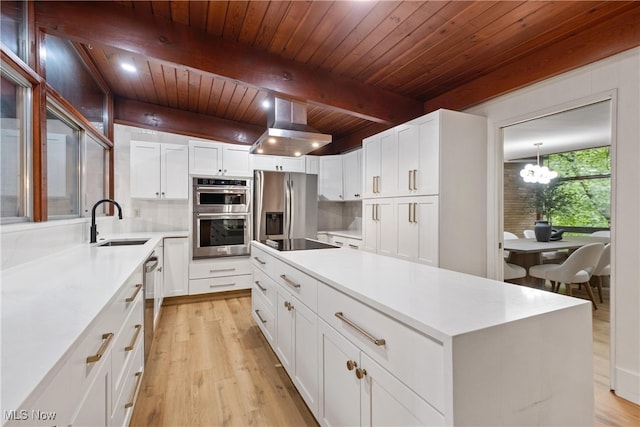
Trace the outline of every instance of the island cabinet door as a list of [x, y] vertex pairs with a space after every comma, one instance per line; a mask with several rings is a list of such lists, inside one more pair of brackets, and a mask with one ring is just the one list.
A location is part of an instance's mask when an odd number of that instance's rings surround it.
[[70, 426], [109, 426], [108, 417], [110, 413], [109, 409], [111, 406], [111, 379], [110, 375], [111, 357], [109, 352], [107, 358], [100, 361], [101, 366], [94, 380], [82, 398], [81, 402], [72, 418]]
[[361, 426], [380, 426], [384, 425], [403, 426], [439, 426], [445, 423], [444, 416], [415, 393], [364, 353], [360, 355], [361, 365], [360, 383], [361, 387]]
[[287, 372], [291, 375], [293, 360], [293, 340], [294, 314], [290, 308], [293, 299], [290, 294], [279, 290], [277, 294], [276, 309], [276, 326], [275, 351], [281, 363]]
[[316, 314], [296, 299], [294, 299], [291, 306], [291, 310], [293, 314], [294, 320], [293, 369], [291, 376], [294, 383], [300, 394], [313, 414], [317, 416], [318, 411], [319, 391], [318, 352], [317, 348], [318, 344], [318, 318]]
[[323, 321], [319, 320], [319, 329], [320, 377], [320, 404], [317, 418], [322, 426], [360, 426], [360, 381], [356, 376], [355, 372], [360, 363], [360, 350]]

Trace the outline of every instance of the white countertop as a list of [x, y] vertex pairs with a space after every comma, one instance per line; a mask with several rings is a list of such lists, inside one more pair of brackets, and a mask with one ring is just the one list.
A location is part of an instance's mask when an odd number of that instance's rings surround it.
[[151, 238], [145, 245], [133, 246], [99, 247], [95, 244], [80, 244], [64, 251], [1, 271], [1, 378], [2, 384], [1, 411], [17, 409], [46, 375], [81, 336], [84, 331], [114, 296], [116, 292], [145, 260], [163, 237], [187, 237], [187, 231], [173, 232], [153, 232], [129, 233], [105, 238]]
[[497, 281], [361, 251], [345, 249], [327, 249], [281, 252], [255, 241], [251, 243], [323, 282], [412, 327], [444, 342], [465, 333], [553, 311], [564, 309], [591, 302], [545, 291]]

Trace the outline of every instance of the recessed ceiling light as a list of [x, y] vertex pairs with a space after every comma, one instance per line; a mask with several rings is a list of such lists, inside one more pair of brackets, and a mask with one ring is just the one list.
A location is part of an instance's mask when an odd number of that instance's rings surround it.
[[277, 140], [275, 139], [277, 138], [269, 138], [268, 141], [269, 143], [274, 144], [275, 144]]
[[121, 68], [126, 71], [131, 73], [135, 73], [137, 71], [136, 67], [128, 63], [121, 63]]
[[261, 154], [265, 151], [261, 148], [258, 148], [257, 151], [258, 154]]
[[301, 152], [296, 152], [295, 151], [294, 156], [298, 157], [301, 156]]
[[312, 145], [312, 147], [316, 148], [319, 147], [319, 143], [317, 142], [313, 142]]
[[262, 105], [263, 109], [269, 109], [271, 107], [271, 103], [270, 103], [269, 99], [266, 99], [262, 101]]

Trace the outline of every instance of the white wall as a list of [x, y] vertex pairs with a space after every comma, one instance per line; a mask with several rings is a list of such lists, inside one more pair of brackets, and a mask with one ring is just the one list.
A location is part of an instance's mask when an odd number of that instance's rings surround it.
[[640, 404], [640, 166], [640, 62], [640, 48], [636, 48], [579, 69], [522, 89], [471, 108], [466, 111], [488, 117], [488, 141], [489, 145], [488, 162], [488, 211], [489, 224], [488, 231], [489, 257], [487, 270], [494, 273], [493, 277], [501, 277], [501, 255], [498, 249], [498, 239], [501, 234], [502, 190], [502, 153], [500, 127], [520, 121], [578, 106], [600, 98], [613, 97], [614, 129], [612, 152], [612, 313], [611, 324], [612, 370], [611, 385], [619, 396]]

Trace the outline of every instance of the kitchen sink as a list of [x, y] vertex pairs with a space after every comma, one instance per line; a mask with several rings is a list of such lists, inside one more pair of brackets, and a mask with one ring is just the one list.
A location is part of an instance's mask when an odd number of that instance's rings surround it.
[[150, 239], [122, 239], [120, 240], [110, 240], [103, 243], [96, 245], [100, 247], [107, 246], [123, 246], [140, 245], [144, 245]]

